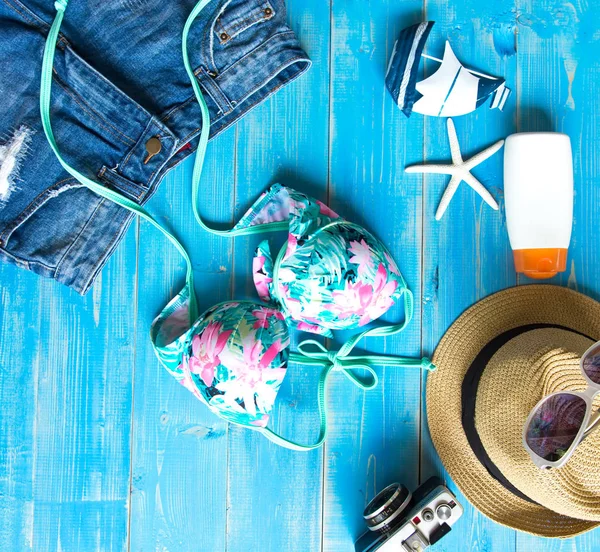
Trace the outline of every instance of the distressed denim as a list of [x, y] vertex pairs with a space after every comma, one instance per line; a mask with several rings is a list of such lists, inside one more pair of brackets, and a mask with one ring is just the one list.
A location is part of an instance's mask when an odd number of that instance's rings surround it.
[[[107, 2], [72, 0], [65, 17], [55, 59], [51, 117], [56, 138], [67, 162], [77, 170], [143, 205], [152, 195], [165, 173], [195, 150], [201, 114], [181, 58], [181, 31], [195, 1], [113, 0]], [[64, 172], [46, 141], [40, 122], [39, 103], [40, 72], [45, 38], [54, 15], [52, 0], [0, 0], [0, 254], [2, 259], [46, 277], [53, 278], [84, 295], [123, 236], [134, 215], [90, 191]], [[189, 36], [190, 58], [210, 110], [212, 139], [260, 102], [305, 71], [311, 64], [286, 22], [284, 0], [216, 0], [202, 11]], [[148, 158], [148, 140], [159, 138], [161, 151]]]

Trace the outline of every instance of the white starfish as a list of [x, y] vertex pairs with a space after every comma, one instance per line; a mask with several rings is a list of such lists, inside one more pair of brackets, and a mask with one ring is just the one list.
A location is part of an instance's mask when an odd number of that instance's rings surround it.
[[474, 167], [478, 165], [498, 151], [504, 145], [504, 140], [501, 140], [467, 160], [463, 160], [453, 120], [449, 118], [447, 124], [452, 160], [452, 165], [434, 164], [417, 165], [406, 167], [405, 172], [410, 173], [425, 173], [448, 174], [451, 178], [441, 199], [435, 215], [436, 220], [440, 220], [445, 212], [460, 183], [464, 181], [479, 194], [486, 203], [495, 210], [498, 210], [498, 204], [487, 190], [470, 172]]

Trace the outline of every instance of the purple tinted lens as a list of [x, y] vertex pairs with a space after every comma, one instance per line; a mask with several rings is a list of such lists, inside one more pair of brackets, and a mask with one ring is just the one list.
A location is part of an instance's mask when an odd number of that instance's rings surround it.
[[583, 360], [583, 369], [589, 379], [596, 384], [600, 386], [600, 342], [596, 347], [591, 350]]
[[528, 426], [526, 434], [526, 441], [531, 450], [540, 457], [551, 462], [557, 461], [568, 451], [579, 431], [586, 413], [587, 406], [585, 401], [581, 397], [568, 393], [561, 393], [550, 397], [538, 407]]

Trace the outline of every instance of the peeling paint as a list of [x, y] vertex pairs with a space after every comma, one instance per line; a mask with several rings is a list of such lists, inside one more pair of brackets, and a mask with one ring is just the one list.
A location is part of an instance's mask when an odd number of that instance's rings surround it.
[[572, 94], [573, 86], [573, 82], [575, 74], [577, 67], [577, 60], [570, 58], [564, 58], [564, 64], [565, 70], [567, 74], [568, 80], [568, 97], [566, 102], [566, 106], [571, 109], [575, 111], [575, 102]]
[[512, 56], [516, 54], [516, 40], [515, 35], [516, 29], [514, 23], [501, 23], [494, 27], [492, 34], [494, 47], [499, 56], [504, 57]]
[[[516, 30], [517, 26], [516, 21], [516, 9], [515, 7], [498, 12], [494, 12], [493, 16], [483, 17], [480, 20], [480, 28], [475, 27], [475, 35], [473, 38], [477, 37], [477, 41], [481, 42], [485, 36], [485, 39], [491, 38], [491, 42], [495, 50], [500, 57], [509, 57], [516, 54]], [[473, 23], [477, 22], [474, 18]]]
[[[564, 105], [567, 109], [574, 110], [576, 106], [573, 94], [573, 84], [579, 59], [582, 59], [582, 48], [589, 49], [586, 40], [579, 35], [586, 36], [587, 22], [590, 18], [580, 18], [577, 9], [572, 3], [567, 2], [547, 9], [535, 9], [535, 13], [520, 13], [517, 19], [519, 25], [530, 28], [538, 37], [544, 40], [552, 40], [555, 47], [560, 54], [568, 81], [568, 94]], [[582, 25], [584, 33], [580, 33]]]
[[567, 38], [572, 40], [576, 37], [579, 20], [575, 7], [570, 3], [564, 3], [566, 4], [548, 9], [535, 8], [535, 13], [521, 12], [517, 17], [517, 24], [531, 28], [541, 39], [556, 39], [557, 36]]
[[570, 273], [568, 279], [567, 287], [576, 291], [578, 291], [578, 289], [576, 277], [575, 264], [574, 260], [572, 260], [571, 263], [571, 268]]
[[178, 434], [192, 435], [198, 438], [209, 439], [214, 439], [220, 437], [224, 435], [224, 431], [220, 430], [215, 431], [212, 427], [205, 426], [201, 425], [190, 425], [178, 430]]
[[29, 146], [33, 132], [29, 127], [22, 125], [0, 145], [0, 203], [7, 201], [10, 195], [14, 190], [19, 179], [19, 173], [24, 158], [29, 151]]
[[377, 493], [377, 460], [375, 454], [370, 454], [368, 459], [367, 466], [367, 476], [365, 488], [365, 506], [374, 498]]
[[93, 312], [93, 316], [96, 327], [99, 327], [100, 321], [100, 317], [102, 306], [102, 272], [100, 272], [96, 280], [95, 284], [92, 288]]

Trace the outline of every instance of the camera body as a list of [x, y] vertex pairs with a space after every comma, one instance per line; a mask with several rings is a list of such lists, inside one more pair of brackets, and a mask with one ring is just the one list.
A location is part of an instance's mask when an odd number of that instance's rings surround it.
[[403, 485], [394, 484], [381, 491], [367, 506], [363, 514], [370, 529], [358, 539], [355, 545], [355, 552], [421, 552], [438, 541], [451, 530], [451, 527], [463, 513], [463, 509], [454, 496], [438, 477], [432, 477], [411, 494]]

